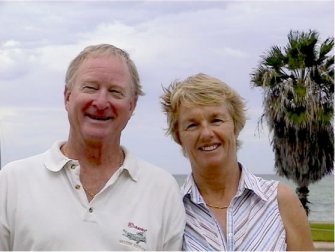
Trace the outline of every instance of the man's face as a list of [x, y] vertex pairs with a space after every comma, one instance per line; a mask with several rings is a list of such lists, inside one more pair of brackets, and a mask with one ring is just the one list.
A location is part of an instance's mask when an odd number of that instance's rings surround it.
[[65, 104], [70, 124], [70, 137], [77, 141], [93, 142], [98, 143], [105, 141], [119, 141], [121, 133], [131, 116], [135, 107], [134, 93], [128, 68], [123, 59], [117, 56], [109, 55], [107, 56], [96, 56], [87, 58], [80, 66], [75, 74], [71, 88], [65, 90], [64, 94]]

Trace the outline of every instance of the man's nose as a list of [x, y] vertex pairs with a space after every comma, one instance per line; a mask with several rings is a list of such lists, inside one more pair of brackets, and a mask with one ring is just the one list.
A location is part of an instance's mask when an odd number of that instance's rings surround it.
[[109, 93], [103, 90], [99, 90], [99, 92], [97, 92], [95, 97], [94, 98], [93, 104], [97, 109], [102, 110], [107, 108], [109, 103], [108, 94]]

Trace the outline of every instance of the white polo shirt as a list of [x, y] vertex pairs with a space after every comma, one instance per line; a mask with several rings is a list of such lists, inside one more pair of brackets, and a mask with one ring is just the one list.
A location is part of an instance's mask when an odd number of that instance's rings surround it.
[[125, 149], [125, 160], [123, 165], [111, 178], [90, 203], [88, 201], [79, 179], [79, 161], [67, 159], [60, 151], [61, 142], [57, 142], [45, 153], [10, 163], [0, 171], [0, 250], [166, 250], [180, 250], [185, 222], [185, 213], [177, 182], [168, 172], [136, 158]]

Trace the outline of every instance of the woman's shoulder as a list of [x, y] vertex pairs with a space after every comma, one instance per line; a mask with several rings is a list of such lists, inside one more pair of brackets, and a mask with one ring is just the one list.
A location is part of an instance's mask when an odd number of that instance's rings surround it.
[[245, 178], [245, 181], [249, 188], [255, 190], [253, 191], [257, 192], [261, 195], [262, 195], [266, 198], [272, 198], [277, 196], [277, 192], [279, 181], [270, 179], [267, 179], [260, 176], [255, 175], [249, 172]]
[[292, 191], [292, 189], [287, 185], [283, 183], [279, 182], [278, 185], [277, 194], [278, 204], [287, 207], [291, 206], [300, 207], [302, 206], [298, 197], [296, 193]]

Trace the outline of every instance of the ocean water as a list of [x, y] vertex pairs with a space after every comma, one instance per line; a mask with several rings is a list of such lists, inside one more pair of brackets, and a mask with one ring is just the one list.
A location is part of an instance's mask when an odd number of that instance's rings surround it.
[[[328, 175], [323, 178], [319, 181], [309, 186], [310, 191], [308, 196], [310, 211], [308, 218], [310, 222], [330, 222], [334, 223], [334, 175]], [[291, 181], [279, 176], [275, 175], [264, 175], [260, 174], [259, 177], [270, 180], [276, 180], [286, 184], [295, 192], [296, 185]], [[187, 175], [174, 175], [175, 178], [180, 186], [182, 185]]]

